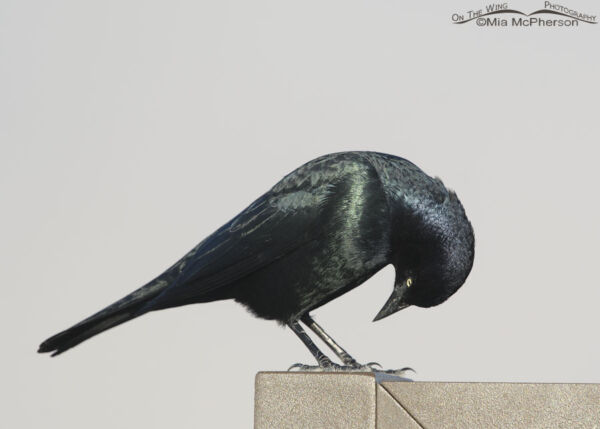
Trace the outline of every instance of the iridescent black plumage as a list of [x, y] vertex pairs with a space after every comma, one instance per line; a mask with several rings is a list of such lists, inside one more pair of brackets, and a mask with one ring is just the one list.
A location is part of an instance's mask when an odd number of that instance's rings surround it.
[[150, 311], [183, 305], [225, 299], [234, 299], [249, 308], [257, 316], [287, 324], [298, 333], [292, 325], [299, 320], [311, 322], [309, 312], [359, 285], [391, 262], [396, 268], [396, 280], [393, 295], [376, 318], [381, 318], [409, 305], [428, 307], [443, 302], [463, 284], [471, 269], [474, 253], [474, 240], [471, 226], [456, 195], [445, 188], [441, 181], [430, 177], [409, 161], [394, 156], [372, 152], [344, 152], [324, 156], [309, 162], [288, 175], [238, 215], [204, 240], [158, 278], [98, 313], [45, 341], [38, 351], [60, 353], [98, 333]]

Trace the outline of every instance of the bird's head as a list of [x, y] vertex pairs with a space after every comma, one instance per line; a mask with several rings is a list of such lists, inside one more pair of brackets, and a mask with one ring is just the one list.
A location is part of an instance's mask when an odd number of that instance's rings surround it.
[[427, 208], [421, 206], [419, 211], [405, 213], [396, 228], [398, 232], [395, 236], [392, 244], [393, 262], [396, 272], [396, 279], [391, 296], [373, 321], [379, 320], [409, 306], [432, 307], [445, 301], [462, 286], [471, 270], [474, 257], [474, 239], [473, 230], [456, 195], [452, 192], [441, 206]]

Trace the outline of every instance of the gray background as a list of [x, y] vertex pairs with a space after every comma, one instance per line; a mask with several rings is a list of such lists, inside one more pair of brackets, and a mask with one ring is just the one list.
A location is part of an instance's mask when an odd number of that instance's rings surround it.
[[[0, 5], [0, 159], [2, 294], [0, 317], [2, 345], [1, 421], [13, 427], [100, 428], [144, 427], [148, 428], [251, 427], [254, 374], [260, 370], [283, 370], [296, 361], [311, 362], [309, 353], [293, 334], [271, 322], [256, 319], [232, 301], [152, 313], [99, 336], [54, 360], [34, 353], [40, 341], [87, 316], [154, 277], [297, 166], [320, 155], [341, 150], [376, 150], [406, 157], [457, 191], [476, 230], [476, 264], [465, 286], [445, 304], [429, 310], [412, 308], [372, 325], [371, 321], [391, 292], [394, 274], [389, 266], [365, 284], [315, 312], [316, 317], [359, 361], [377, 360], [387, 367], [413, 366], [418, 380], [600, 382], [598, 255], [600, 205], [598, 199], [600, 24], [570, 29], [497, 29], [451, 24], [450, 15], [485, 5], [481, 2], [332, 1], [104, 2], [3, 0]], [[578, 0], [565, 4], [591, 14], [600, 14], [598, 2]], [[509, 4], [527, 12], [544, 7], [541, 1]]]

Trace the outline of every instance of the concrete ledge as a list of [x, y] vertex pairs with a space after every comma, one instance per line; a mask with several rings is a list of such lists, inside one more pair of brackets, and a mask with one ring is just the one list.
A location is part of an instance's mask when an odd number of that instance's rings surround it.
[[395, 377], [376, 376], [371, 373], [337, 373], [261, 372], [256, 375], [254, 428], [258, 429], [275, 428], [375, 428], [379, 429], [402, 428], [592, 428], [600, 429], [600, 384], [474, 383], [411, 382]]

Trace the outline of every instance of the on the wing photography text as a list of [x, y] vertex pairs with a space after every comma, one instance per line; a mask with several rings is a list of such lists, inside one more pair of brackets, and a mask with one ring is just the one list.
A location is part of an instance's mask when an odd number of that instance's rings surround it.
[[489, 4], [482, 8], [461, 13], [456, 13], [452, 14], [451, 19], [454, 24], [462, 24], [473, 23], [480, 27], [526, 27], [535, 28], [558, 27], [579, 27], [580, 25], [597, 24], [597, 16], [594, 14], [585, 13], [575, 8], [569, 7], [549, 1], [545, 1], [543, 8], [527, 13], [510, 7], [508, 3], [497, 3]]

